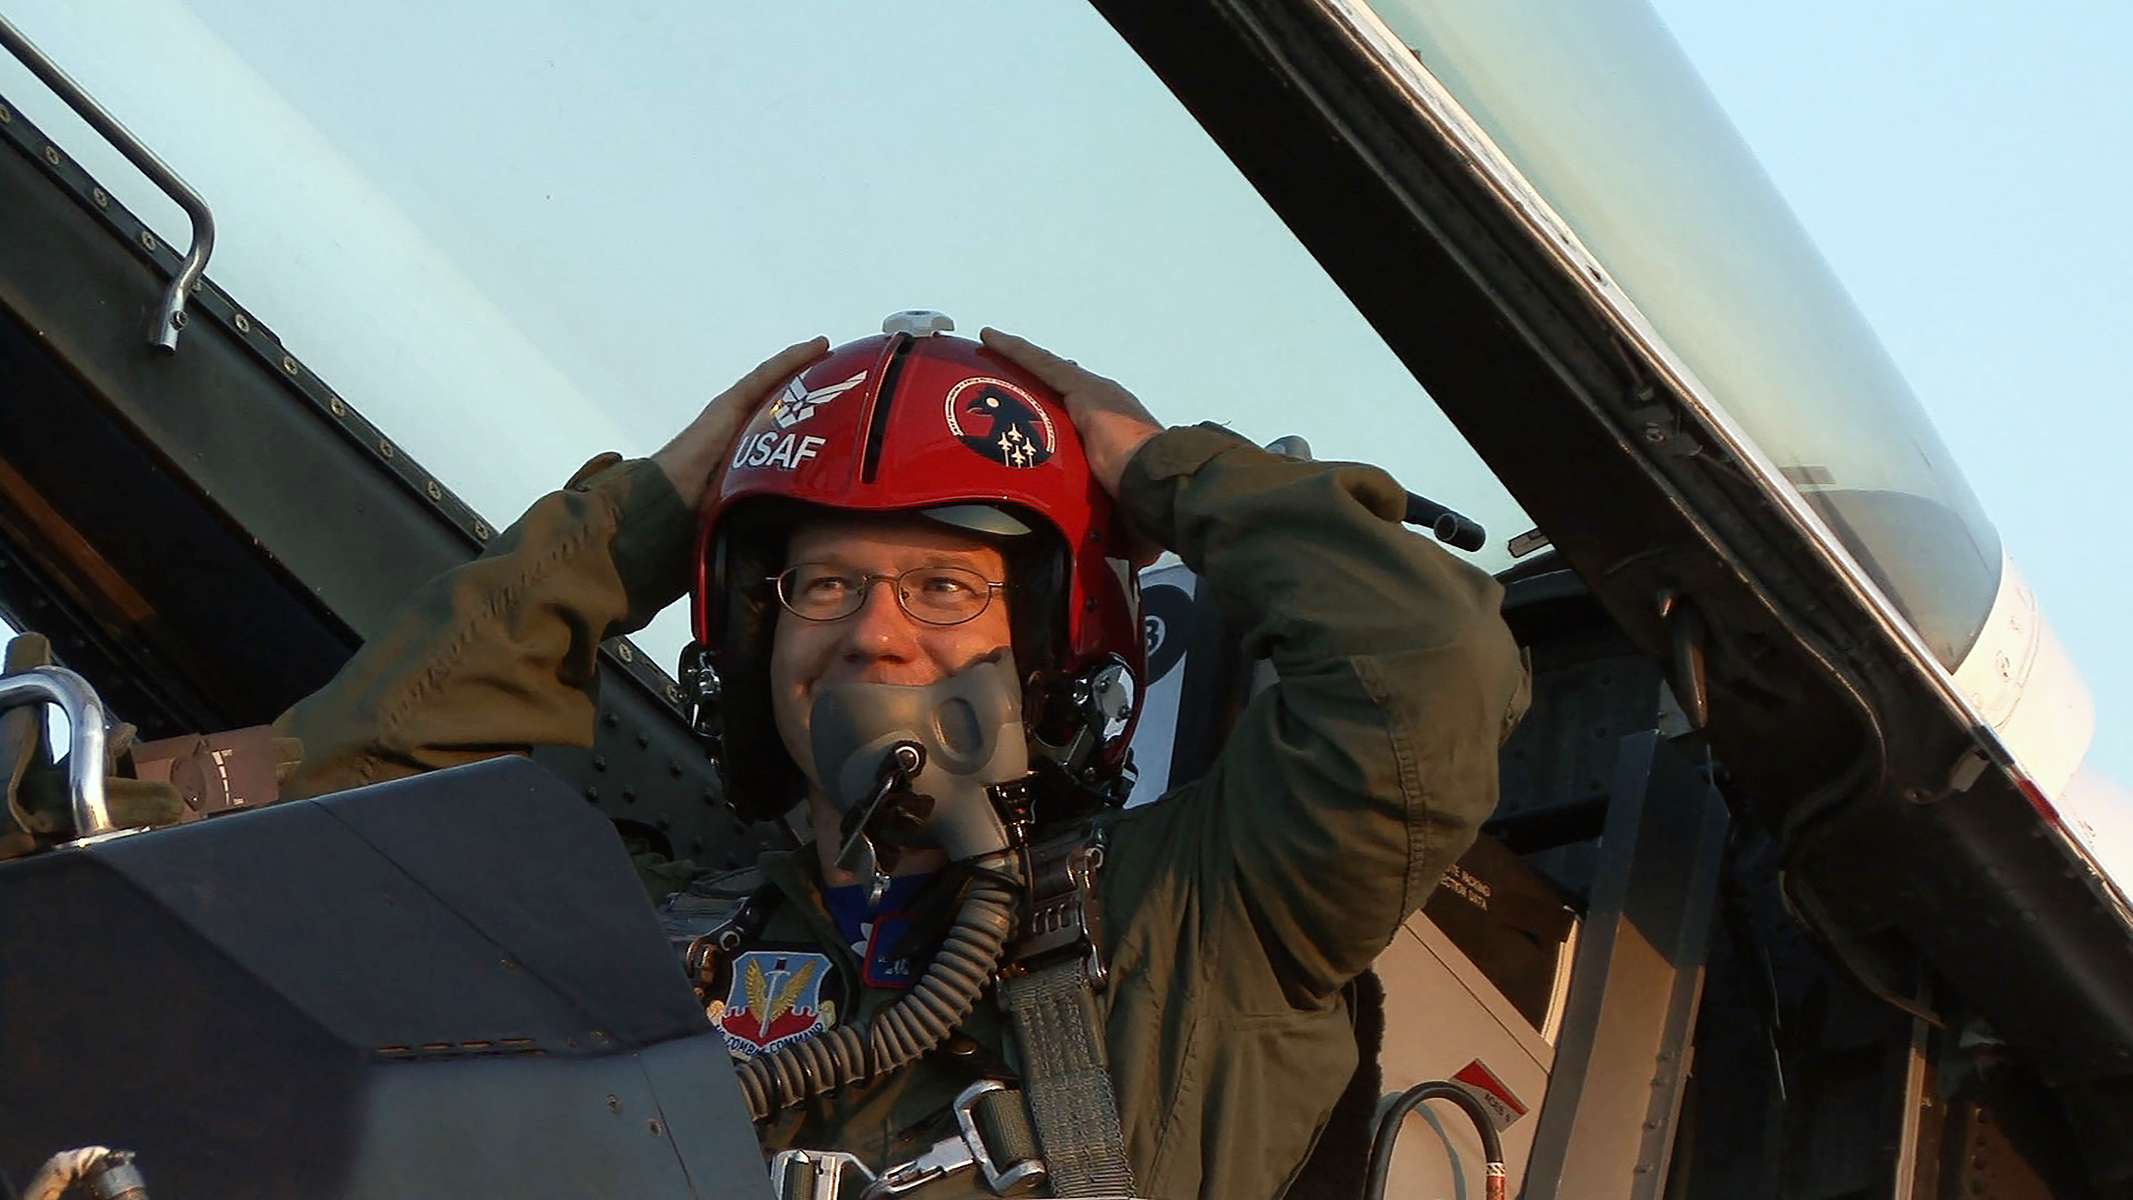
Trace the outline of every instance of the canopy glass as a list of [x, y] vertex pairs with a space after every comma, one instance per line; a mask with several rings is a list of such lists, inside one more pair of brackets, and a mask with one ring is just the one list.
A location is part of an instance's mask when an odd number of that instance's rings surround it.
[[[970, 335], [983, 323], [1017, 330], [1128, 384], [1167, 422], [1222, 421], [1260, 442], [1298, 433], [1319, 457], [1370, 460], [1490, 528], [1484, 567], [1508, 565], [1504, 542], [1531, 524], [1357, 312], [1144, 64], [1085, 6], [940, 3], [918, 20], [891, 5], [810, 2], [734, 9], [540, 0], [510, 8], [400, 0], [268, 9], [234, 0], [140, 0], [122, 6], [17, 0], [9, 17], [209, 199], [220, 239], [208, 272], [338, 391], [484, 514], [504, 522], [599, 450], [652, 451], [737, 375], [777, 348], [820, 331], [839, 341], [871, 333], [895, 309], [942, 309]], [[164, 235], [182, 241], [183, 216], [11, 59], [0, 55], [0, 91]], [[670, 609], [641, 640], [672, 664], [687, 622]]]

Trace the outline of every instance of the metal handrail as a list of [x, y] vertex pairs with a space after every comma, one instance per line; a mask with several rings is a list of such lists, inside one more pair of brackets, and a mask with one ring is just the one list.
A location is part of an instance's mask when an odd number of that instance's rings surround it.
[[55, 703], [64, 711], [70, 724], [69, 791], [76, 839], [112, 832], [115, 828], [105, 796], [105, 713], [100, 698], [83, 677], [62, 667], [47, 666], [0, 677], [0, 709], [32, 704]]
[[191, 243], [178, 272], [165, 291], [149, 335], [151, 346], [173, 352], [186, 321], [186, 298], [202, 276], [214, 243], [213, 217], [204, 199], [7, 19], [0, 14], [0, 43], [186, 212], [191, 222]]

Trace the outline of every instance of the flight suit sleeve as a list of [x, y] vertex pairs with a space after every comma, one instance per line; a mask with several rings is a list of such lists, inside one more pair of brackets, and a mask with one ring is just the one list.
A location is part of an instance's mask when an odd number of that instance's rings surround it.
[[284, 798], [316, 795], [546, 745], [590, 746], [595, 722], [598, 645], [605, 639], [635, 631], [684, 591], [694, 518], [657, 464], [608, 454], [590, 461], [565, 488], [539, 499], [475, 559], [431, 580], [411, 596], [385, 630], [366, 643], [325, 688], [294, 705], [276, 721], [276, 732], [302, 740], [303, 758], [281, 787]]
[[1404, 528], [1405, 491], [1381, 469], [1353, 464], [1300, 462], [1266, 452], [1215, 426], [1165, 431], [1135, 455], [1121, 487], [1122, 508], [1144, 534], [1177, 552], [1212, 591], [1225, 616], [1242, 629], [1246, 659], [1270, 658], [1280, 680], [1251, 701], [1207, 776], [1160, 807], [1177, 806], [1202, 888], [1230, 889], [1294, 1003], [1322, 999], [1368, 966], [1472, 840], [1497, 803], [1499, 744], [1524, 711], [1529, 688], [1523, 659], [1500, 615], [1501, 589], [1494, 579]]

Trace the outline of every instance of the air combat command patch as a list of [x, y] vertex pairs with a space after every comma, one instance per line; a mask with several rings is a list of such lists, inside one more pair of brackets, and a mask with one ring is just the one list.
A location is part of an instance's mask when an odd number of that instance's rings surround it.
[[839, 1006], [834, 997], [839, 985], [828, 957], [820, 952], [797, 949], [748, 949], [733, 960], [726, 999], [707, 1006], [707, 1016], [720, 1029], [734, 1058], [749, 1059], [806, 1039], [837, 1023]]

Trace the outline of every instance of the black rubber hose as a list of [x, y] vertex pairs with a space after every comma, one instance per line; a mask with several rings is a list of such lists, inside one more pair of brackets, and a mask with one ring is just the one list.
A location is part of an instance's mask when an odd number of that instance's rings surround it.
[[758, 1121], [846, 1084], [872, 1080], [900, 1068], [939, 1044], [967, 1017], [998, 968], [1015, 925], [1018, 890], [1004, 872], [1008, 861], [981, 862], [970, 889], [932, 962], [910, 990], [863, 1025], [838, 1025], [815, 1037], [748, 1060], [736, 1068], [751, 1118]]
[[1417, 1085], [1402, 1093], [1379, 1119], [1373, 1140], [1363, 1200], [1383, 1200], [1389, 1174], [1393, 1149], [1405, 1117], [1423, 1102], [1433, 1099], [1452, 1101], [1462, 1109], [1474, 1124], [1483, 1146], [1486, 1173], [1485, 1200], [1505, 1200], [1506, 1172], [1500, 1138], [1488, 1111], [1478, 1099], [1465, 1089], [1448, 1081], [1429, 1081]]

